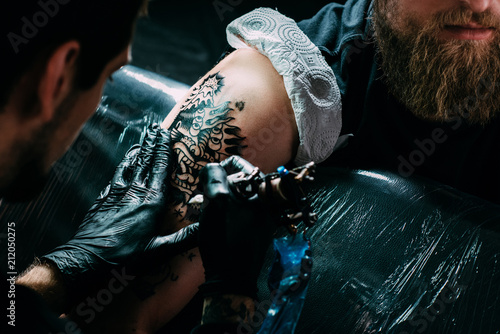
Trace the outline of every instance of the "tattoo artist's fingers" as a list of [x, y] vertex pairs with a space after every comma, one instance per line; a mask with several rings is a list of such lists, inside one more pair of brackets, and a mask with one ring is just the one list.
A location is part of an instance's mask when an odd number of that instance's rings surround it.
[[155, 257], [163, 257], [176, 255], [194, 248], [198, 246], [198, 236], [199, 224], [195, 223], [184, 228], [170, 235], [164, 236], [158, 236], [148, 245], [146, 249], [146, 253], [153, 252]]
[[135, 162], [140, 151], [140, 145], [135, 145], [131, 147], [115, 170], [115, 173], [111, 181], [112, 187], [123, 187], [129, 184], [130, 179], [127, 175], [132, 172], [134, 166], [134, 162]]
[[227, 180], [227, 174], [224, 168], [220, 164], [216, 163], [208, 163], [200, 172], [200, 181], [199, 185], [204, 194], [207, 199], [213, 199], [219, 196], [228, 196], [230, 192], [229, 187]]
[[[222, 161], [220, 164], [226, 171], [228, 175], [235, 174], [233, 173], [243, 172], [246, 174], [251, 174], [255, 168], [252, 164], [247, 161], [239, 156], [232, 156]], [[264, 175], [261, 172], [262, 176]]]
[[148, 187], [152, 190], [160, 192], [163, 188], [165, 181], [169, 174], [169, 170], [172, 153], [171, 148], [171, 136], [170, 132], [160, 129], [158, 133], [157, 141], [154, 150], [153, 164], [151, 169], [151, 173], [149, 179], [149, 183]]
[[104, 200], [109, 194], [111, 187], [111, 183], [109, 183], [106, 187], [106, 188], [102, 190], [98, 197], [97, 196], [96, 203], [98, 203], [100, 201]]
[[133, 184], [140, 186], [145, 186], [145, 180], [150, 170], [153, 159], [155, 144], [156, 146], [157, 137], [160, 127], [156, 124], [152, 124], [147, 128], [145, 137], [141, 145], [141, 149], [138, 156], [136, 170], [135, 168], [133, 179]]

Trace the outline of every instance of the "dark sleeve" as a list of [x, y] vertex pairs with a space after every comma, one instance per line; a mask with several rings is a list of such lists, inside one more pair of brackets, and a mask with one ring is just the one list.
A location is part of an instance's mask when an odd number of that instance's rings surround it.
[[337, 54], [342, 50], [343, 44], [356, 37], [364, 34], [366, 27], [366, 19], [369, 15], [369, 10], [372, 0], [347, 0], [345, 4], [331, 3], [325, 6], [316, 14], [311, 18], [298, 22], [298, 26], [321, 51], [328, 50], [331, 55]]
[[45, 334], [50, 333], [83, 333], [75, 323], [64, 319], [60, 319], [56, 313], [52, 312], [43, 299], [35, 292], [30, 289], [23, 286], [15, 285], [15, 290], [6, 290], [9, 291], [14, 291], [15, 297], [9, 299], [8, 303], [11, 310], [7, 311], [8, 333], [41, 333]]
[[341, 20], [344, 6], [336, 3], [330, 3], [324, 7], [310, 19], [303, 20], [297, 23], [299, 27], [317, 47], [322, 46], [333, 52], [334, 51], [341, 32]]
[[239, 325], [238, 327], [239, 324], [235, 323], [237, 324], [209, 324], [199, 325], [192, 330], [190, 334], [234, 334], [241, 333], [241, 329], [239, 330], [238, 331]]

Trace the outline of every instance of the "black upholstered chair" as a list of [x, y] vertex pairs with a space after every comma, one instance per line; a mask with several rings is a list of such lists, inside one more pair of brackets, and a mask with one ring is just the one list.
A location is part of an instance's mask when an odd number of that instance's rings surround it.
[[[387, 171], [357, 171], [319, 167], [315, 184], [310, 186], [310, 198], [319, 216], [319, 221], [309, 232], [313, 245], [313, 273], [297, 333], [500, 333], [500, 207], [434, 182], [416, 177], [406, 179]], [[142, 132], [150, 122], [161, 122], [188, 87], [172, 80], [132, 66], [127, 66], [114, 75], [114, 82], [107, 85], [100, 106], [69, 151], [53, 168], [48, 186], [39, 197], [30, 203], [12, 205], [4, 203], [0, 204], [1, 243], [5, 244], [7, 222], [16, 222], [18, 272], [29, 265], [35, 255], [41, 255], [71, 237], [91, 204], [110, 179], [116, 166], [128, 148], [139, 141]], [[186, 333], [199, 321], [201, 306], [198, 297], [160, 332]], [[270, 299], [264, 272], [259, 283], [261, 300]], [[4, 265], [7, 254], [4, 250], [0, 256]], [[272, 261], [269, 255], [266, 266]]]

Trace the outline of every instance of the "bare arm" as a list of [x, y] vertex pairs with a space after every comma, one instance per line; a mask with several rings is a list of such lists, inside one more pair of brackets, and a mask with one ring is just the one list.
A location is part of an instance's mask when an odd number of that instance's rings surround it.
[[175, 139], [174, 150], [177, 157], [177, 164], [172, 181], [175, 187], [175, 204], [170, 214], [182, 222], [185, 218], [191, 222], [196, 221], [196, 211], [188, 211], [186, 204], [196, 190], [198, 182], [198, 173], [206, 163], [221, 161], [232, 155], [240, 155], [266, 173], [273, 171], [279, 166], [291, 161], [298, 145], [298, 133], [291, 104], [284, 87], [282, 78], [276, 71], [268, 59], [256, 51], [248, 49], [241, 49], [232, 53], [193, 86], [180, 104], [176, 105], [161, 126], [171, 130]]
[[[172, 181], [177, 189], [177, 202], [171, 213], [181, 226], [197, 220], [197, 211], [185, 205], [197, 190], [199, 170], [206, 164], [223, 160], [231, 155], [238, 154], [265, 172], [270, 172], [293, 159], [298, 143], [298, 134], [292, 108], [281, 77], [267, 58], [256, 51], [248, 49], [234, 51], [197, 82], [189, 91], [181, 103], [174, 108], [161, 126], [172, 130], [175, 137], [174, 149], [177, 155], [177, 164]], [[145, 303], [151, 305], [162, 303], [167, 300], [180, 299], [186, 304], [197, 290], [191, 294], [171, 296], [161, 292], [150, 297]], [[190, 267], [193, 274], [178, 278], [187, 284], [191, 281], [204, 282], [202, 263], [198, 261]], [[164, 325], [170, 318], [157, 313], [155, 321], [159, 321], [158, 325]], [[206, 301], [206, 311], [219, 308], [213, 301]], [[252, 301], [240, 302], [240, 297], [232, 301], [240, 306], [252, 305]], [[207, 322], [212, 316], [205, 312], [204, 318]], [[143, 317], [151, 317], [144, 312]], [[247, 311], [252, 312], [252, 307]]]
[[[174, 141], [175, 163], [171, 181], [173, 185], [172, 197], [173, 203], [165, 220], [163, 231], [169, 233], [198, 220], [198, 208], [188, 206], [187, 202], [196, 193], [199, 172], [205, 164], [223, 160], [231, 155], [239, 154], [266, 173], [290, 161], [294, 156], [298, 141], [298, 135], [292, 108], [281, 77], [275, 70], [267, 58], [256, 51], [244, 49], [233, 52], [197, 82], [163, 122], [162, 127], [172, 130]], [[174, 257], [161, 268], [156, 268], [154, 273], [134, 279], [128, 288], [114, 296], [110, 304], [94, 306], [90, 304], [77, 305], [71, 316], [90, 332], [152, 333], [166, 324], [187, 304], [197, 291], [198, 286], [204, 281], [204, 271], [198, 251], [193, 250], [187, 254]], [[97, 296], [90, 295], [91, 300]]]
[[[172, 130], [175, 137], [174, 149], [178, 160], [171, 180], [177, 190], [175, 196], [176, 203], [171, 209], [167, 224], [176, 221], [179, 228], [197, 220], [197, 208], [188, 208], [187, 203], [196, 191], [199, 171], [206, 163], [220, 161], [237, 153], [265, 172], [269, 172], [293, 159], [298, 143], [298, 133], [290, 101], [284, 87], [283, 80], [266, 57], [254, 50], [245, 49], [234, 51], [197, 82], [163, 122], [162, 127]], [[154, 294], [140, 303], [133, 315], [143, 323], [148, 323], [149, 332], [154, 332], [165, 324], [183, 308], [197, 291], [197, 287], [204, 281], [203, 268], [199, 254], [196, 249], [196, 261], [192, 262], [185, 258], [178, 261], [177, 266], [172, 266], [171, 270], [177, 273], [179, 267], [183, 269], [174, 285], [178, 288], [172, 288], [172, 283], [167, 280], [154, 287]], [[211, 305], [211, 310], [219, 308], [213, 301], [206, 301], [206, 306]], [[250, 305], [249, 301], [241, 303], [237, 297], [234, 302], [239, 305]], [[212, 316], [205, 314], [205, 322]], [[181, 286], [187, 287], [180, 293]]]
[[16, 284], [30, 288], [40, 294], [53, 310], [56, 312], [62, 313], [66, 306], [66, 296], [67, 294], [62, 275], [55, 265], [47, 263], [40, 263], [37, 259], [33, 265], [17, 278]]

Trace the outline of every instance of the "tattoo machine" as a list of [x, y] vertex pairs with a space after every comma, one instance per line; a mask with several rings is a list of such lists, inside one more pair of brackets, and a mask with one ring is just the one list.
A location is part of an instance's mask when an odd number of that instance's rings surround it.
[[[248, 199], [257, 194], [259, 198], [274, 205], [276, 210], [281, 211], [281, 223], [290, 233], [285, 236], [273, 240], [275, 258], [269, 274], [268, 284], [273, 296], [272, 304], [258, 334], [285, 333], [293, 334], [295, 330], [304, 303], [313, 263], [311, 249], [311, 241], [305, 234], [308, 228], [312, 227], [317, 220], [317, 215], [312, 209], [302, 186], [305, 181], [310, 182], [314, 181], [315, 165], [313, 161], [305, 165], [289, 170], [282, 166], [278, 168], [276, 172], [265, 175], [256, 167], [250, 173], [242, 172], [230, 173], [227, 179], [230, 187], [234, 194], [243, 200]], [[190, 200], [189, 204], [202, 204], [204, 195], [197, 195]], [[297, 225], [304, 220], [305, 227], [304, 231], [299, 233]]]
[[228, 181], [233, 193], [243, 199], [253, 197], [256, 193], [263, 201], [268, 201], [275, 205], [277, 210], [282, 210], [281, 224], [286, 227], [292, 235], [296, 235], [298, 231], [297, 224], [303, 221], [306, 229], [312, 227], [317, 220], [317, 215], [311, 208], [306, 195], [302, 187], [302, 183], [314, 181], [315, 165], [313, 161], [305, 165], [289, 170], [282, 166], [278, 168], [277, 172], [271, 173], [264, 176], [257, 167], [249, 174], [242, 172], [232, 174], [228, 176]]
[[274, 298], [258, 334], [283, 333], [294, 333], [305, 299], [312, 269], [312, 263], [311, 242], [304, 232], [298, 233], [297, 224], [302, 220], [305, 225], [305, 230], [313, 226], [317, 219], [317, 214], [312, 211], [307, 198], [301, 186], [305, 181], [314, 182], [315, 164], [312, 162], [303, 166], [288, 170], [284, 167], [278, 168], [277, 172], [263, 176], [256, 167], [249, 175], [242, 172], [230, 175], [228, 181], [234, 193], [243, 198], [248, 198], [258, 194], [259, 198], [269, 201], [283, 211], [281, 218], [283, 224], [291, 234], [278, 238], [273, 241], [275, 257], [269, 273], [268, 284]]

